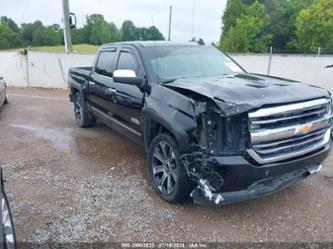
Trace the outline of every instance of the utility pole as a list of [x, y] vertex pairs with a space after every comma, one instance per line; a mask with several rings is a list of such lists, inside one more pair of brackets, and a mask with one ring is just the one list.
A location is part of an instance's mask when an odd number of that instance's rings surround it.
[[71, 33], [69, 20], [70, 18], [69, 4], [68, 0], [62, 0], [63, 10], [63, 14], [64, 30], [64, 34], [65, 52], [67, 53], [72, 51], [72, 46]]
[[169, 26], [168, 41], [172, 40], [171, 39], [171, 31], [172, 17], [172, 6], [170, 6], [169, 21]]

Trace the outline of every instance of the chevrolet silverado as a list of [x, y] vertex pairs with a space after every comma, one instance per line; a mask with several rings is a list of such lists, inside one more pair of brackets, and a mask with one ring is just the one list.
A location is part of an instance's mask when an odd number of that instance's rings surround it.
[[331, 95], [327, 90], [295, 81], [280, 78], [248, 73], [227, 55], [214, 47], [192, 43], [156, 42], [123, 42], [102, 45], [93, 67], [73, 68], [69, 71], [70, 100], [74, 103], [74, 113], [77, 124], [81, 127], [87, 127], [95, 125], [97, 119], [131, 139], [143, 145], [147, 154], [147, 167], [149, 182], [154, 191], [164, 200], [173, 203], [181, 203], [191, 198], [197, 204], [226, 204], [250, 199], [273, 193], [286, 187], [319, 171], [331, 148], [332, 108]]

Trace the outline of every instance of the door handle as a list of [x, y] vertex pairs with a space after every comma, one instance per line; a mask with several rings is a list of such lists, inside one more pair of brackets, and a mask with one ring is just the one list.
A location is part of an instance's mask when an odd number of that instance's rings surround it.
[[118, 91], [114, 88], [109, 88], [112, 93], [116, 93]]
[[118, 91], [114, 88], [109, 88], [104, 92], [108, 95], [110, 95], [115, 93]]

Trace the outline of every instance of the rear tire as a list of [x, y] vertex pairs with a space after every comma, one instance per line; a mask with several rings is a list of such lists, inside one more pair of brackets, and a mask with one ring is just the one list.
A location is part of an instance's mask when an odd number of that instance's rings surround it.
[[147, 162], [149, 182], [155, 192], [164, 200], [171, 203], [184, 203], [189, 199], [189, 195], [193, 188], [193, 185], [187, 174], [185, 167], [179, 160], [179, 152], [178, 145], [174, 138], [168, 134], [163, 133], [154, 138], [149, 147]]
[[79, 127], [81, 127], [81, 128], [94, 126], [96, 123], [96, 119], [88, 114], [88, 111], [85, 109], [81, 95], [78, 91], [75, 95], [74, 104], [74, 113], [75, 119]]

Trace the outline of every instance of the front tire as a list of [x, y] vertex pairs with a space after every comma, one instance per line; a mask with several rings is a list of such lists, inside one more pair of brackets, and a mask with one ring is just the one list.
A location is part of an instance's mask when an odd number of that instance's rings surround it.
[[192, 190], [192, 185], [184, 166], [179, 160], [179, 152], [178, 145], [173, 137], [168, 134], [161, 134], [153, 139], [149, 148], [147, 162], [149, 182], [155, 192], [164, 200], [171, 203], [183, 203], [189, 199], [189, 195]]
[[82, 98], [79, 92], [75, 94], [74, 105], [74, 113], [75, 119], [79, 127], [81, 127], [81, 128], [94, 126], [96, 123], [96, 119], [93, 117], [89, 116], [88, 111], [85, 109]]

